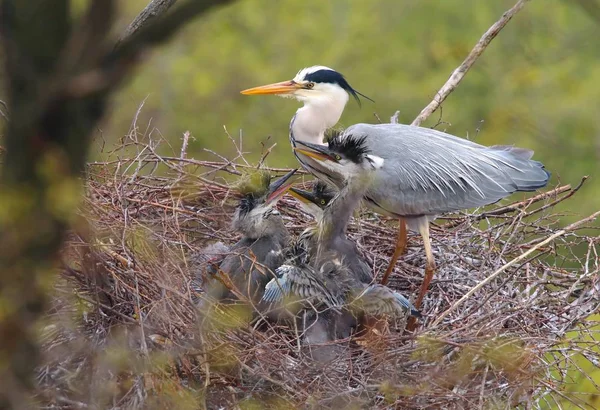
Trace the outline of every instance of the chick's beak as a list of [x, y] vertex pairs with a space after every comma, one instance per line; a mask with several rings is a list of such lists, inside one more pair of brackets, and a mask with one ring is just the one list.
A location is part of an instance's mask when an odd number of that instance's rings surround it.
[[268, 194], [267, 192], [267, 197], [265, 202], [268, 204], [280, 198], [291, 186], [291, 182], [287, 182], [295, 173], [298, 170], [294, 169], [289, 172], [285, 175], [274, 182], [270, 184]]
[[302, 202], [307, 204], [310, 203], [315, 203], [315, 196], [310, 192], [292, 187], [289, 190], [289, 192], [293, 197]]
[[297, 90], [302, 88], [302, 85], [298, 84], [292, 80], [275, 83], [252, 88], [241, 91], [241, 94], [248, 95], [284, 94], [290, 94]]

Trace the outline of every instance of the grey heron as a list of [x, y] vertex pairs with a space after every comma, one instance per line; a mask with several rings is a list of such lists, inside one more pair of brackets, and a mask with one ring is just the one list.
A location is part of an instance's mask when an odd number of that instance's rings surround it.
[[[290, 235], [279, 213], [274, 207], [277, 201], [287, 190], [290, 186], [289, 180], [296, 170], [293, 170], [270, 184], [270, 175], [266, 173], [259, 174], [259, 181], [247, 189], [237, 206], [232, 221], [232, 228], [242, 234], [242, 238], [227, 250], [227, 255], [223, 255], [217, 266], [212, 267], [214, 275], [208, 275], [207, 294], [211, 300], [218, 301], [226, 299], [233, 299], [234, 293], [230, 288], [232, 287], [253, 303], [258, 303], [262, 297], [265, 285], [271, 278], [273, 273], [284, 261], [284, 251], [290, 241]], [[218, 272], [226, 273], [227, 277], [216, 278]], [[224, 248], [219, 246], [220, 251], [223, 252]]]
[[[440, 214], [491, 204], [515, 192], [536, 190], [546, 185], [550, 175], [541, 163], [531, 159], [533, 151], [509, 146], [485, 146], [436, 130], [400, 124], [356, 124], [346, 129], [341, 135], [365, 136], [369, 152], [385, 161], [383, 166], [376, 172], [364, 197], [365, 201], [375, 212], [400, 219], [400, 229], [394, 253], [382, 281], [386, 283], [397, 259], [406, 247], [406, 227], [419, 232], [423, 239], [426, 256], [426, 264], [423, 284], [415, 305], [419, 307], [433, 277], [435, 266], [429, 235], [429, 223]], [[247, 95], [270, 94], [296, 99], [304, 103], [291, 120], [289, 134], [292, 146], [296, 147], [299, 142], [324, 144], [325, 131], [338, 123], [350, 95], [359, 102], [360, 93], [351, 86], [341, 73], [324, 66], [314, 66], [303, 69], [291, 80], [248, 89], [240, 93]], [[321, 180], [341, 186], [344, 179], [325, 172], [319, 162], [295, 150], [296, 156], [304, 168]]]

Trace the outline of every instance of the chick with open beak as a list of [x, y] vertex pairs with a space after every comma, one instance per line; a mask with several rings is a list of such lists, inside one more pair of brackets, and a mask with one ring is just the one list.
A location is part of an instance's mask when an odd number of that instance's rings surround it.
[[247, 178], [237, 186], [242, 196], [237, 205], [232, 222], [232, 227], [242, 235], [241, 239], [231, 247], [219, 263], [214, 263], [216, 273], [206, 278], [206, 294], [211, 301], [219, 301], [239, 299], [257, 305], [262, 297], [266, 283], [273, 277], [273, 272], [284, 262], [284, 250], [288, 244], [290, 236], [281, 216], [274, 206], [291, 185], [290, 179], [297, 170], [293, 170], [271, 183], [271, 174], [261, 171]]

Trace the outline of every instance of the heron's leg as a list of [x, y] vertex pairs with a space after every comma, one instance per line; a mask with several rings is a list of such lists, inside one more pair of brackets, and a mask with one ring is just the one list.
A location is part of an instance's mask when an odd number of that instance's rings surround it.
[[[435, 272], [435, 261], [433, 256], [429, 234], [429, 223], [427, 222], [418, 228], [423, 239], [426, 256], [426, 263], [424, 279], [418, 297], [414, 304], [417, 309], [419, 309]], [[406, 329], [409, 331], [414, 331], [416, 327], [416, 318], [410, 317], [408, 321]]]
[[420, 227], [419, 229], [423, 239], [426, 256], [426, 263], [424, 279], [421, 288], [419, 295], [415, 303], [415, 307], [419, 309], [422, 302], [427, 291], [434, 274], [435, 268], [435, 262], [432, 251], [431, 244], [429, 236], [429, 225], [428, 223], [425, 225]]
[[407, 244], [407, 229], [405, 220], [401, 217], [399, 220], [399, 229], [396, 246], [389, 265], [381, 281], [381, 285], [386, 285], [400, 255], [401, 255], [405, 252]]

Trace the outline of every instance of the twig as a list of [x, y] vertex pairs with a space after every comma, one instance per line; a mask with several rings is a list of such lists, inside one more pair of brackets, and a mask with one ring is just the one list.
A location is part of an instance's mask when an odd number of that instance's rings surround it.
[[185, 131], [183, 135], [183, 140], [181, 149], [180, 154], [180, 159], [185, 159], [186, 157], [189, 140], [190, 136], [190, 132], [189, 131]]
[[264, 164], [264, 162], [269, 154], [271, 153], [273, 149], [277, 144], [278, 143], [274, 143], [267, 149], [261, 157], [256, 167], [258, 169], [260, 169]]
[[507, 269], [525, 259], [535, 251], [567, 233], [577, 229], [584, 224], [592, 221], [600, 215], [600, 211], [598, 211], [588, 217], [569, 225], [563, 229], [550, 236], [546, 239], [514, 259], [504, 265], [478, 284], [472, 288], [462, 297], [443, 313], [433, 322], [432, 327], [437, 325], [460, 305], [469, 298], [476, 292], [493, 280]]
[[511, 9], [504, 13], [500, 19], [495, 24], [491, 26], [481, 38], [463, 62], [451, 75], [447, 81], [437, 93], [435, 98], [424, 108], [411, 124], [414, 126], [420, 126], [422, 122], [426, 120], [430, 115], [438, 109], [438, 108], [448, 96], [457, 86], [471, 67], [483, 52], [489, 44], [512, 18], [518, 12], [522, 9], [529, 0], [519, 0]]

